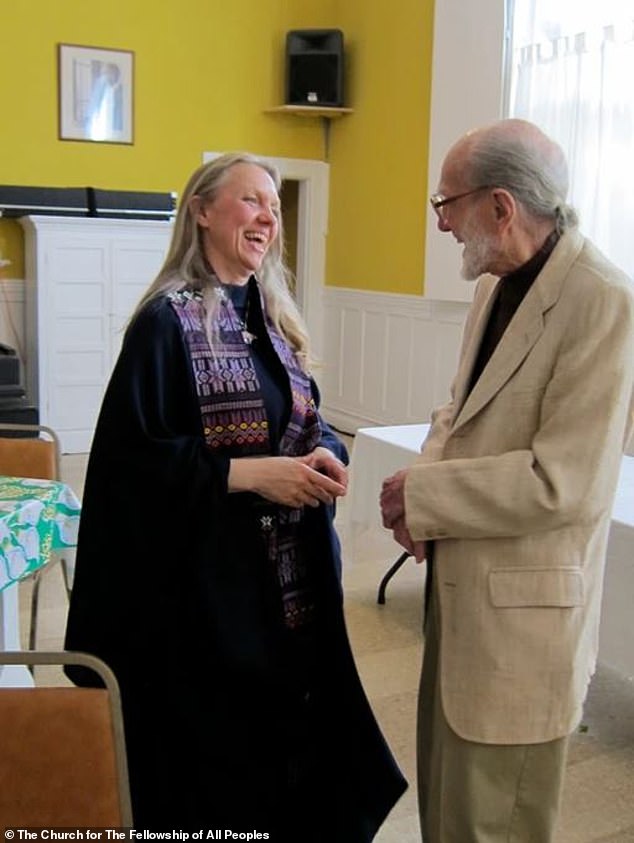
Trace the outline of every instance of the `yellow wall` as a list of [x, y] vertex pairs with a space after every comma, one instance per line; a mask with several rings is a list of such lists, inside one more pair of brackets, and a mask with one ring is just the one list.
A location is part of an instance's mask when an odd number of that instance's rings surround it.
[[375, 290], [417, 294], [423, 292], [424, 230], [427, 189], [427, 174], [433, 21], [433, 0], [397, 0], [393, 3], [377, 0], [339, 4], [340, 25], [347, 37], [348, 103], [355, 113], [335, 121], [331, 134], [331, 182], [327, 271], [329, 284]]
[[[397, 0], [398, 9], [380, 0], [260, 0], [240, 4], [211, 0], [113, 0], [100, 4], [77, 0], [50, 0], [35, 3], [0, 0], [3, 47], [0, 51], [0, 86], [2, 115], [0, 185], [92, 186], [110, 189], [180, 191], [204, 150], [244, 149], [281, 157], [322, 158], [323, 152], [321, 122], [266, 114], [264, 110], [283, 101], [285, 32], [297, 28], [341, 27], [346, 39], [348, 102], [356, 113], [333, 122], [331, 136], [331, 201], [326, 282], [339, 285], [407, 292], [421, 292], [423, 257], [423, 215], [427, 146], [432, 0]], [[135, 120], [134, 145], [59, 141], [57, 109], [57, 43], [133, 50], [135, 63]], [[22, 270], [19, 225], [0, 220], [0, 252], [14, 261], [10, 275], [19, 278]]]

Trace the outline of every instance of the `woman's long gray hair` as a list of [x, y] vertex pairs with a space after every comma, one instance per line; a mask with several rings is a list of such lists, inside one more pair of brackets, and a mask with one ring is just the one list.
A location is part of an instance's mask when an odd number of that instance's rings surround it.
[[[198, 290], [202, 293], [206, 314], [207, 332], [213, 349], [213, 330], [214, 316], [220, 302], [218, 283], [205, 256], [202, 231], [196, 220], [198, 203], [191, 201], [197, 196], [203, 203], [213, 201], [228, 171], [237, 164], [253, 164], [264, 170], [272, 179], [279, 193], [281, 180], [278, 170], [269, 162], [244, 151], [225, 154], [199, 167], [191, 176], [183, 192], [176, 216], [171, 241], [165, 261], [157, 276], [142, 298], [132, 318], [150, 301], [159, 296], [188, 287]], [[290, 291], [291, 274], [284, 261], [284, 244], [282, 222], [280, 218], [278, 236], [268, 249], [257, 276], [263, 295], [265, 308], [274, 325], [296, 353], [303, 367], [308, 368], [309, 344], [307, 330]]]
[[534, 125], [522, 120], [512, 119], [499, 122], [476, 134], [469, 153], [469, 180], [475, 186], [485, 185], [507, 189], [530, 214], [538, 218], [553, 219], [559, 233], [578, 224], [577, 212], [566, 201], [568, 190], [568, 168], [562, 148]]

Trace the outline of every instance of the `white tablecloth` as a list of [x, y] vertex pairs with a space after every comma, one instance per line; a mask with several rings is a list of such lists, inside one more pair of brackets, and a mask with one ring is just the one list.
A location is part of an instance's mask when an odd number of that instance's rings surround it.
[[[379, 498], [383, 480], [411, 463], [420, 449], [429, 429], [429, 424], [382, 427], [362, 428], [357, 431], [352, 449], [350, 471], [350, 489], [348, 495], [348, 513], [347, 522], [353, 538], [363, 529], [381, 526]], [[399, 552], [399, 546], [395, 544], [395, 552]]]
[[617, 488], [612, 515], [612, 520], [629, 526], [634, 528], [634, 456], [624, 456], [622, 459], [619, 481]]
[[[62, 482], [7, 477], [3, 475], [0, 479], [0, 649], [8, 651], [21, 649], [19, 620], [18, 581], [49, 563], [52, 551], [72, 547], [76, 544], [80, 509], [80, 504], [73, 491]], [[0, 686], [32, 686], [34, 681], [26, 667], [15, 665], [0, 666]]]

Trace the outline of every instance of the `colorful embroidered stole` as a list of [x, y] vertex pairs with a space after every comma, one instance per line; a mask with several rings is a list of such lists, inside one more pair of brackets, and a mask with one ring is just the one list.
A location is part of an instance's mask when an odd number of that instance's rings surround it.
[[[243, 337], [243, 326], [230, 299], [224, 295], [215, 318], [213, 350], [210, 346], [205, 328], [205, 313], [200, 292], [185, 290], [168, 295], [170, 304], [178, 316], [190, 354], [206, 441], [211, 450], [221, 450], [230, 457], [264, 456], [272, 453], [265, 405], [249, 348]], [[266, 545], [268, 559], [275, 568], [281, 591], [285, 624], [293, 629], [303, 626], [310, 620], [314, 608], [310, 590], [309, 576], [298, 539], [304, 510], [271, 504], [257, 513], [258, 525]], [[296, 357], [265, 315], [267, 334], [290, 380], [292, 403], [290, 417], [279, 444], [279, 453], [284, 456], [306, 455], [317, 446], [321, 437], [318, 417], [307, 374], [300, 368]]]

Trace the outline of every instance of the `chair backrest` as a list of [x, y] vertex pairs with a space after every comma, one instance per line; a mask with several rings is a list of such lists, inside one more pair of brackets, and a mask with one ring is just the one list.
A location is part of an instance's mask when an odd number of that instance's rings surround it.
[[58, 480], [60, 476], [60, 448], [58, 436], [50, 427], [39, 425], [0, 423], [0, 475], [35, 479]]
[[55, 665], [80, 665], [93, 669], [105, 686], [97, 688], [69, 687], [0, 688], [0, 825], [7, 827], [133, 827], [119, 689], [114, 675], [102, 661], [86, 654], [62, 652], [30, 652], [0, 652], [0, 664]]

